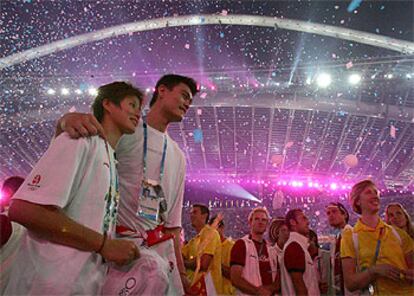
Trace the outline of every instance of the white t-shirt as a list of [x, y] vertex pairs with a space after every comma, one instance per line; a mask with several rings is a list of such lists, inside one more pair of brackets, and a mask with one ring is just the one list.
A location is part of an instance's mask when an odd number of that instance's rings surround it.
[[[44, 205], [52, 205], [60, 207], [66, 215], [79, 223], [96, 231], [102, 233], [106, 202], [105, 198], [108, 193], [110, 179], [115, 180], [114, 175], [115, 169], [114, 152], [108, 144], [109, 160], [104, 141], [98, 137], [85, 138], [73, 140], [65, 133], [55, 139], [20, 188], [15, 194], [13, 198]], [[99, 293], [106, 268], [100, 255], [53, 243], [39, 237], [30, 231], [25, 231], [22, 237], [22, 244], [13, 267], [5, 294], [10, 295], [25, 295], [29, 294], [50, 295], [66, 295], [83, 294], [94, 295]], [[113, 179], [110, 177], [110, 164]], [[115, 195], [115, 184], [112, 188]]]
[[21, 244], [20, 241], [25, 228], [19, 224], [12, 222], [12, 233], [9, 239], [6, 244], [1, 247], [0, 252], [0, 295], [4, 295], [4, 291], [8, 282], [13, 265]]
[[[124, 135], [120, 140], [116, 148], [116, 152], [118, 163], [118, 170], [120, 181], [120, 190], [121, 198], [118, 219], [118, 224], [125, 226], [137, 232], [155, 228], [158, 224], [148, 219], [137, 217], [138, 202], [143, 176], [143, 156], [144, 134], [143, 121], [141, 120], [134, 134], [130, 135]], [[167, 204], [167, 213], [164, 225], [171, 228], [176, 227], [181, 227], [181, 223], [185, 177], [185, 158], [183, 153], [176, 142], [170, 138], [167, 133], [163, 133], [147, 125], [148, 136], [147, 167], [147, 177], [152, 180], [159, 182], [161, 161], [165, 137], [167, 140], [167, 148], [164, 172], [161, 185], [164, 193]]]

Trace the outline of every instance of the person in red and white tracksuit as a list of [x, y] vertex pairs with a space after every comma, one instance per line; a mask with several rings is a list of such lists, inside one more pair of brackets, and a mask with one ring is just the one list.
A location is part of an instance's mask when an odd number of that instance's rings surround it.
[[320, 294], [317, 274], [314, 271], [313, 261], [308, 250], [309, 242], [308, 238], [309, 228], [309, 221], [301, 209], [293, 209], [288, 212], [285, 219], [290, 231], [290, 236], [283, 249], [281, 261], [281, 269], [282, 295], [290, 296], [293, 295], [304, 295], [319, 296]]

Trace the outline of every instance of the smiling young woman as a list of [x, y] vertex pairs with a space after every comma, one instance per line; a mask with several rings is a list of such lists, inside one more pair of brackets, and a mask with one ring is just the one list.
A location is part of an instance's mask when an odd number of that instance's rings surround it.
[[411, 218], [406, 209], [399, 203], [391, 203], [389, 204], [388, 204], [385, 210], [385, 219], [386, 223], [390, 224], [390, 225], [398, 227], [407, 232], [409, 236], [413, 239], [414, 239], [414, 226], [412, 222]]
[[399, 229], [394, 228], [386, 223], [379, 217], [380, 201], [379, 192], [375, 184], [370, 180], [364, 180], [354, 185], [350, 194], [350, 200], [353, 210], [361, 216], [353, 228], [344, 231], [341, 243], [341, 255], [345, 285], [350, 291], [355, 291], [359, 290], [376, 295], [412, 295], [414, 291], [412, 284], [413, 280], [414, 254], [414, 243], [407, 233]]

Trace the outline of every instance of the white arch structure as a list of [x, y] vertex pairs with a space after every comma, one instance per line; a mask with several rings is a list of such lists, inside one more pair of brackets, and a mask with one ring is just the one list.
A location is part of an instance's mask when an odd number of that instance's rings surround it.
[[0, 59], [0, 70], [22, 62], [41, 57], [52, 53], [71, 48], [90, 42], [97, 41], [129, 33], [148, 31], [170, 27], [189, 26], [212, 25], [237, 25], [279, 28], [289, 30], [298, 31], [332, 37], [356, 42], [384, 48], [400, 52], [406, 54], [414, 54], [414, 43], [365, 32], [326, 25], [296, 20], [272, 17], [249, 15], [228, 15], [215, 14], [211, 15], [190, 15], [153, 19], [123, 24], [57, 41], [21, 52], [10, 55]]

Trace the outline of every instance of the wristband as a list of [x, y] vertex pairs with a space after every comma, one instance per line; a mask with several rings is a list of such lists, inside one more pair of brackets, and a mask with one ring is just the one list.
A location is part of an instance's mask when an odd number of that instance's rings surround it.
[[99, 248], [96, 252], [96, 253], [100, 254], [105, 244], [107, 238], [107, 234], [108, 233], [104, 232], [102, 242]]

